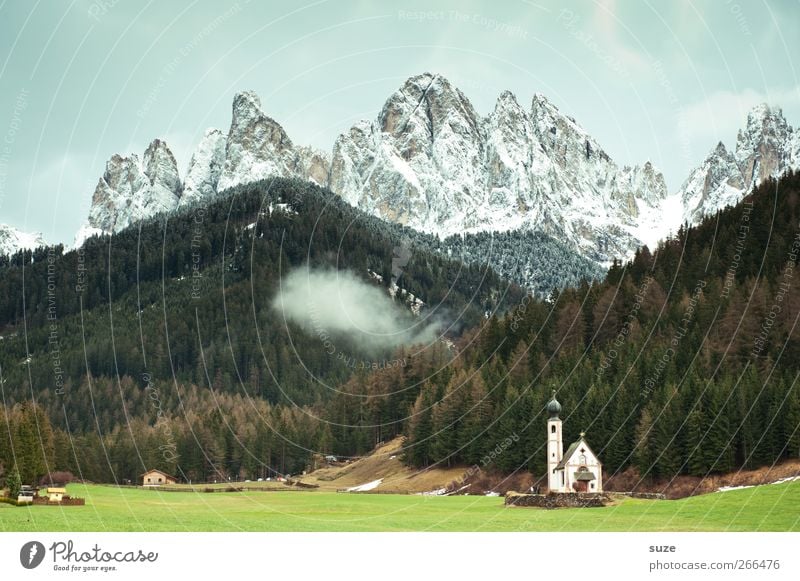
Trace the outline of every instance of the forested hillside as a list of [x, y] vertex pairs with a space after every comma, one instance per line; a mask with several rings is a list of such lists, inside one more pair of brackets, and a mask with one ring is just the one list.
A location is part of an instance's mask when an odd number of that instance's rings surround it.
[[[182, 432], [193, 453], [181, 452], [182, 468], [195, 478], [207, 477], [212, 464], [225, 474], [238, 474], [255, 445], [261, 470], [293, 471], [303, 466], [320, 435], [315, 418], [330, 397], [331, 387], [347, 380], [356, 371], [392, 354], [342, 343], [335, 357], [326, 351], [324, 331], [304, 332], [272, 307], [281, 279], [295, 267], [349, 272], [389, 294], [405, 309], [404, 297], [410, 293], [424, 303], [418, 317], [441, 320], [443, 337], [457, 338], [462, 329], [478, 324], [488, 312], [507, 309], [523, 296], [522, 290], [481, 265], [468, 266], [428, 249], [433, 239], [365, 215], [324, 190], [300, 181], [274, 180], [237, 188], [209, 207], [195, 207], [175, 216], [157, 218], [110, 237], [94, 237], [79, 251], [65, 252], [59, 247], [18, 254], [0, 264], [0, 356], [4, 405], [11, 411], [17, 404], [34, 401], [55, 429], [33, 453], [93, 479], [133, 478], [143, 466], [164, 463], [163, 453], [138, 461], [129, 451], [148, 440], [147, 431], [164, 432], [168, 418], [181, 418], [181, 428], [170, 426], [170, 446], [175, 447]], [[7, 470], [14, 463], [7, 429], [0, 429], [0, 466]], [[29, 414], [9, 413], [13, 433], [39, 429]], [[265, 431], [276, 441], [267, 453], [258, 446]], [[206, 463], [204, 467], [188, 460], [195, 453]], [[72, 450], [61, 431], [73, 434]], [[78, 465], [75, 456], [94, 459]], [[215, 442], [201, 437], [209, 429]], [[165, 435], [153, 437], [165, 446]]]
[[496, 272], [507, 279], [523, 286], [539, 298], [545, 298], [555, 289], [576, 287], [585, 281], [603, 280], [605, 274], [604, 270], [594, 262], [582, 256], [572, 249], [543, 233], [529, 230], [514, 230], [505, 232], [484, 232], [451, 236], [442, 241], [437, 249], [468, 264], [488, 264]]
[[[493, 318], [463, 341], [479, 346], [465, 348], [447, 377], [425, 381], [407, 422], [410, 461], [421, 466], [436, 462], [482, 464], [487, 458], [503, 472], [528, 468], [543, 475], [545, 404], [554, 389], [564, 407], [565, 441], [571, 442], [584, 430], [611, 475], [633, 465], [644, 478], [670, 478], [682, 474], [702, 475], [764, 465], [800, 455], [800, 390], [798, 386], [800, 290], [796, 263], [800, 254], [800, 176], [791, 173], [779, 182], [767, 181], [737, 207], [726, 209], [695, 228], [685, 228], [653, 252], [644, 247], [629, 264], [615, 263], [602, 284], [571, 289], [554, 296], [551, 304], [531, 301], [502, 318]], [[512, 435], [513, 444], [496, 456], [490, 452]]]
[[[407, 435], [405, 460], [416, 466], [473, 464], [507, 473], [525, 469], [543, 475], [545, 404], [554, 389], [562, 406], [566, 442], [584, 432], [610, 475], [634, 467], [643, 479], [669, 479], [682, 474], [701, 475], [766, 465], [800, 455], [800, 389], [798, 385], [800, 291], [796, 269], [800, 248], [800, 176], [790, 173], [779, 182], [767, 181], [743, 201], [652, 249], [642, 248], [630, 263], [615, 262], [603, 281], [553, 293], [545, 300], [526, 295], [488, 270], [445, 259], [436, 243], [425, 237], [363, 217], [314, 188], [291, 182], [240, 191], [205, 210], [201, 297], [193, 295], [191, 236], [198, 209], [165, 223], [156, 221], [113, 238], [92, 240], [85, 250], [86, 290], [73, 293], [80, 260], [75, 252], [57, 256], [57, 336], [65, 386], [56, 387], [48, 321], [47, 253], [13, 258], [0, 282], [3, 319], [3, 394], [12, 442], [34, 442], [24, 456], [39, 475], [47, 467], [69, 470], [95, 480], [132, 478], [145, 467], [157, 466], [195, 480], [217, 476], [246, 477], [303, 470], [313, 452], [358, 456], [394, 435]], [[327, 353], [319, 336], [287, 327], [267, 305], [286, 265], [308, 263], [346, 268], [392, 291], [393, 280], [436, 310], [442, 304], [455, 322], [445, 341], [363, 356], [357, 369]], [[7, 470], [12, 456], [8, 439], [0, 437], [0, 455]]]

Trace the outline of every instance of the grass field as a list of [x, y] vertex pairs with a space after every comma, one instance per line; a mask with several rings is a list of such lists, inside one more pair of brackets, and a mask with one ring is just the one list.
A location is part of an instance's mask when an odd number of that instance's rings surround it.
[[134, 488], [75, 484], [69, 485], [69, 494], [86, 498], [86, 507], [14, 507], [0, 503], [0, 530], [9, 531], [727, 531], [800, 531], [800, 481], [691, 497], [675, 501], [653, 501], [626, 498], [606, 508], [545, 510], [503, 506], [503, 498], [466, 496], [443, 497], [381, 494], [339, 494], [331, 492], [267, 492], [221, 493], [164, 492]]

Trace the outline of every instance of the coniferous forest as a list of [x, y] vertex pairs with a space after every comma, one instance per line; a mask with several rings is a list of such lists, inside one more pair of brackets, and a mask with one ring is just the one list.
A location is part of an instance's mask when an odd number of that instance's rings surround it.
[[[564, 410], [565, 442], [585, 431], [610, 476], [633, 467], [643, 479], [666, 479], [685, 474], [701, 476], [763, 466], [800, 456], [800, 338], [797, 327], [800, 310], [797, 264], [800, 248], [800, 175], [790, 174], [778, 181], [766, 181], [741, 203], [678, 233], [655, 249], [641, 248], [630, 262], [615, 261], [601, 281], [586, 263], [568, 262], [577, 283], [561, 289], [548, 274], [535, 290], [520, 287], [532, 274], [485, 266], [487, 241], [479, 236], [443, 241], [360, 214], [323, 189], [295, 181], [275, 180], [238, 188], [211, 205], [152, 220], [111, 237], [94, 237], [79, 251], [54, 247], [16, 254], [0, 263], [0, 388], [0, 478], [7, 478], [15, 467], [25, 483], [57, 470], [98, 482], [125, 482], [154, 466], [191, 480], [262, 477], [304, 471], [314, 453], [357, 456], [392, 437], [406, 435], [405, 461], [415, 466], [476, 464], [505, 474], [521, 470], [543, 475], [545, 404], [555, 390]], [[349, 271], [402, 303], [409, 294], [424, 301], [419, 316], [444, 320], [442, 340], [375, 351], [348, 344], [346, 337], [324, 336], [286, 320], [271, 304], [284, 274], [297, 267]], [[564, 251], [551, 246], [538, 257], [543, 264]], [[325, 341], [333, 341], [344, 358], [330, 354]], [[511, 442], [501, 455], [490, 454], [499, 442]], [[533, 241], [519, 248], [536, 253]]]

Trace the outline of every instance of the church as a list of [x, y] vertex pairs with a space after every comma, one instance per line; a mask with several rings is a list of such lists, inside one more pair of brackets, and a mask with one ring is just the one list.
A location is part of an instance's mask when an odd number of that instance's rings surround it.
[[550, 492], [562, 493], [575, 492], [583, 492], [596, 493], [602, 492], [602, 465], [585, 440], [585, 433], [581, 431], [579, 439], [571, 444], [565, 454], [563, 450], [562, 429], [562, 422], [559, 417], [562, 407], [555, 397], [555, 390], [545, 409], [548, 414], [547, 429], [548, 435], [547, 448], [548, 484]]

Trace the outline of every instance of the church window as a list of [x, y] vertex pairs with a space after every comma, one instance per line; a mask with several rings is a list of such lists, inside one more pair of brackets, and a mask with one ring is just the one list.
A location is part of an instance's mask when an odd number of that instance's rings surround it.
[[556, 427], [557, 426], [553, 425], [551, 427], [551, 433], [555, 434], [556, 432]]
[[579, 463], [583, 465], [584, 465], [587, 463], [586, 456], [585, 454], [581, 454], [579, 457]]

